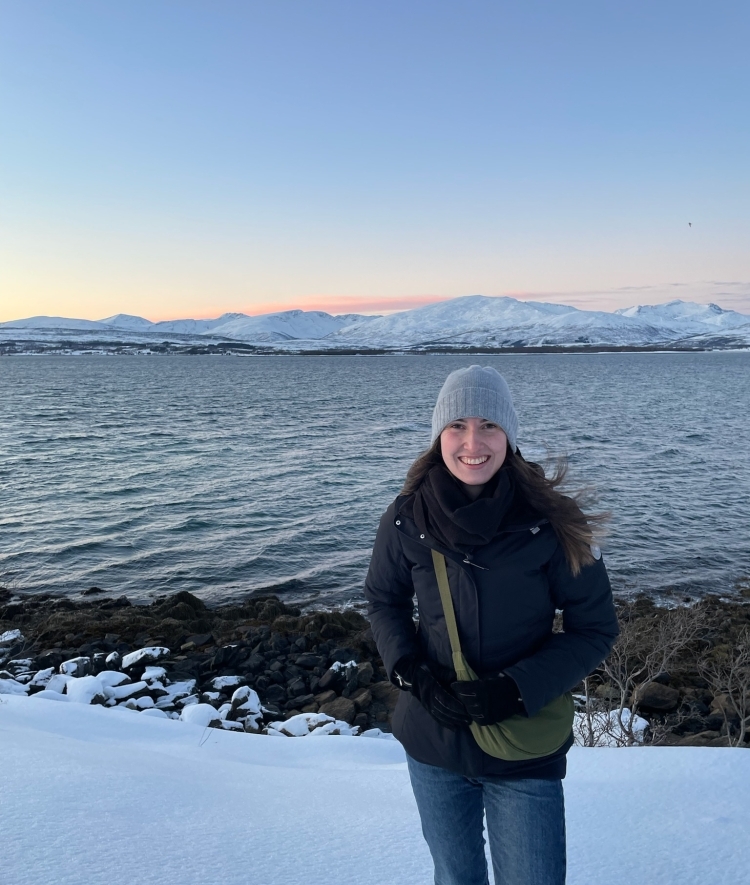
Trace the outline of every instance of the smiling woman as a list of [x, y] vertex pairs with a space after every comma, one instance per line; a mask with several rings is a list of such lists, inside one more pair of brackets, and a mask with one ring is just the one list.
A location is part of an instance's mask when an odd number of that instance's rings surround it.
[[[518, 421], [508, 384], [494, 368], [473, 366], [451, 372], [441, 390], [433, 413], [431, 446], [411, 467], [403, 491], [382, 518], [365, 587], [373, 633], [390, 678], [403, 692], [393, 717], [393, 734], [404, 744], [424, 834], [435, 862], [435, 881], [448, 885], [487, 885], [487, 873], [482, 832], [485, 815], [497, 885], [562, 885], [565, 880], [565, 830], [562, 785], [573, 717], [572, 688], [603, 661], [619, 632], [608, 577], [600, 554], [592, 546], [596, 517], [587, 517], [575, 501], [556, 490], [565, 470], [547, 478], [540, 467], [525, 461], [517, 447]], [[555, 610], [562, 610], [564, 633], [553, 633]], [[416, 595], [420, 619], [416, 629], [411, 616]]]

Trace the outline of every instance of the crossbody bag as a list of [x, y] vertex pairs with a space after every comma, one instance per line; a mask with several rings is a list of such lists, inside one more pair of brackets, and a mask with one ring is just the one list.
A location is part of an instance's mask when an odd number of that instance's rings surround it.
[[[549, 703], [533, 716], [516, 715], [492, 725], [481, 725], [471, 722], [470, 730], [480, 748], [491, 756], [509, 761], [517, 761], [547, 756], [559, 750], [569, 738], [573, 726], [574, 705], [571, 693], [567, 692]], [[478, 678], [462, 653], [448, 577], [445, 556], [432, 549], [433, 562], [452, 651], [453, 665], [459, 681], [474, 681]]]

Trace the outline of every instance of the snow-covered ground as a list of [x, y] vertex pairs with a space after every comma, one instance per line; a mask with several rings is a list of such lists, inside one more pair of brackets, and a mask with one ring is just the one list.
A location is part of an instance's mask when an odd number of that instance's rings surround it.
[[[0, 700], [0, 879], [3, 885], [209, 885], [309, 885], [430, 885], [432, 865], [420, 831], [401, 746], [393, 740], [342, 736], [287, 738], [250, 735], [211, 729], [128, 710], [50, 701], [38, 696], [1, 695]], [[644, 881], [654, 885], [748, 882], [750, 875], [750, 752], [738, 749], [674, 748], [572, 749], [565, 783], [568, 814], [569, 885], [613, 885]]]

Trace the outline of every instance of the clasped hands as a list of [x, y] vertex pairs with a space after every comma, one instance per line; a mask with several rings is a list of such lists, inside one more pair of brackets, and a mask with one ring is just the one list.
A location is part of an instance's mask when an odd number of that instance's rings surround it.
[[477, 680], [452, 682], [449, 690], [439, 681], [425, 661], [413, 655], [407, 655], [399, 660], [393, 671], [393, 680], [401, 689], [410, 691], [440, 724], [453, 730], [474, 723], [481, 725], [492, 725], [525, 711], [517, 684], [511, 677], [503, 673]]

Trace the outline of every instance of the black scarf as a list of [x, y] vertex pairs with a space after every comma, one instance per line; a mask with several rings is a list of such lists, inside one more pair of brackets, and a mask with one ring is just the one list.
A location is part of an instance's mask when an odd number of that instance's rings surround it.
[[479, 498], [473, 501], [468, 498], [460, 482], [443, 465], [438, 464], [428, 472], [414, 497], [413, 512], [415, 523], [421, 532], [431, 534], [442, 546], [464, 553], [469, 549], [486, 544], [495, 537], [513, 502], [515, 491], [515, 484], [512, 472], [507, 465], [502, 467], [485, 486]]

